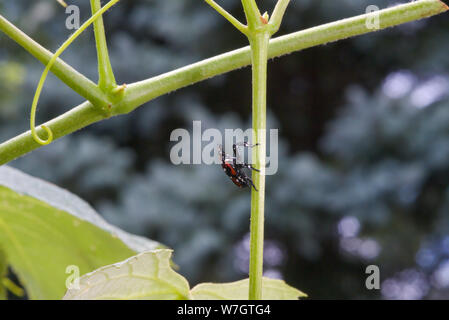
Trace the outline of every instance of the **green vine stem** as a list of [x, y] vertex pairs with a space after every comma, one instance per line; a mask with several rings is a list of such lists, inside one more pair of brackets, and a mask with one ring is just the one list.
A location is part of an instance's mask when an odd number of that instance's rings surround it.
[[[53, 131], [53, 139], [55, 140], [85, 127], [99, 121], [106, 119], [107, 117], [105, 113], [91, 103], [86, 101], [60, 116], [44, 124]], [[0, 165], [4, 164], [42, 146], [33, 139], [31, 131], [27, 131], [5, 142], [0, 145]], [[36, 128], [37, 132], [40, 136], [42, 130], [41, 128]]]
[[[198, 62], [158, 76], [132, 84], [128, 84], [126, 97], [112, 108], [113, 114], [125, 114], [132, 111], [143, 104], [165, 94], [218, 75], [250, 65], [251, 61], [251, 50], [249, 46]], [[330, 23], [293, 33], [270, 40], [268, 58], [273, 58], [321, 45], [352, 37], [377, 31], [366, 28], [367, 14]], [[422, 0], [418, 2], [409, 3], [379, 11], [380, 26], [379, 30], [428, 17], [447, 11], [449, 8], [439, 0]]]
[[56, 0], [61, 6], [66, 7], [67, 7], [67, 5], [65, 1], [63, 0]]
[[259, 172], [253, 171], [252, 176], [255, 187], [258, 191], [252, 189], [251, 199], [250, 240], [249, 288], [249, 300], [262, 300], [263, 253], [264, 243], [264, 225], [265, 191], [266, 149], [266, 107], [267, 85], [267, 70], [268, 50], [270, 38], [279, 28], [285, 12], [290, 0], [278, 0], [270, 21], [267, 12], [262, 16], [254, 0], [242, 0], [242, 2], [247, 20], [249, 29], [247, 36], [250, 43], [252, 68], [252, 115], [253, 143], [259, 147], [252, 149], [252, 157], [255, 168], [259, 169]]
[[[94, 27], [94, 31], [96, 43], [96, 47], [98, 59], [98, 70], [99, 78], [98, 85], [103, 91], [108, 92], [116, 87], [116, 82], [112, 67], [110, 62], [106, 38], [102, 14], [93, 22]], [[95, 15], [101, 8], [101, 0], [90, 0], [91, 5], [92, 15]]]
[[[50, 70], [50, 71], [69, 87], [87, 100], [90, 101], [96, 105], [107, 105], [107, 96], [98, 87], [94, 82], [88, 79], [59, 58], [54, 63]], [[0, 16], [0, 30], [26, 50], [44, 65], [47, 65], [53, 56], [53, 53], [43, 47], [28, 36], [1, 15]]]
[[247, 36], [250, 44], [252, 71], [252, 102], [253, 128], [252, 144], [258, 147], [252, 148], [252, 157], [254, 166], [258, 171], [253, 171], [252, 177], [255, 188], [251, 192], [250, 244], [249, 283], [249, 292], [248, 296], [250, 300], [261, 300], [262, 294], [263, 258], [264, 236], [264, 215], [265, 193], [266, 145], [266, 99], [268, 47], [270, 38], [273, 33], [274, 28], [278, 29], [282, 19], [283, 14], [290, 0], [278, 0], [275, 11], [277, 12], [275, 21], [269, 24], [268, 19], [268, 14], [261, 15], [259, 9], [256, 4], [255, 0], [242, 0], [242, 2], [248, 26], [243, 26], [231, 15], [212, 0], [204, 0], [236, 27], [240, 31]]
[[250, 30], [255, 31], [261, 24], [260, 16], [261, 17], [262, 16], [257, 5], [255, 0], [242, 0], [242, 3], [247, 21], [248, 26]]
[[47, 76], [51, 68], [56, 60], [71, 43], [91, 24], [97, 20], [102, 14], [114, 5], [121, 0], [111, 0], [103, 7], [99, 10], [93, 15], [74, 33], [67, 39], [55, 53], [50, 60], [44, 70], [41, 77], [36, 90], [35, 95], [33, 99], [31, 110], [30, 123], [31, 133], [34, 140], [38, 143], [42, 145], [47, 145], [53, 141], [53, 134], [50, 128], [45, 125], [41, 125], [41, 128], [46, 131], [47, 135], [47, 139], [41, 139], [38, 135], [35, 126], [35, 116], [39, 99], [41, 93]]
[[251, 197], [250, 246], [249, 285], [249, 300], [260, 300], [262, 296], [263, 253], [264, 241], [264, 214], [265, 192], [266, 143], [266, 107], [267, 73], [268, 45], [270, 37], [270, 32], [268, 31], [260, 32], [249, 38], [252, 52], [252, 92], [253, 97], [252, 110], [252, 114], [253, 144], [259, 144], [252, 151], [252, 158], [256, 168], [261, 172], [253, 172], [252, 176], [254, 184], [258, 191], [252, 190]]
[[[143, 104], [160, 96], [211, 77], [249, 65], [251, 61], [251, 52], [249, 47], [245, 47], [145, 80], [128, 85], [123, 99], [112, 106], [111, 113], [105, 114], [92, 106], [108, 105], [108, 98], [95, 84], [81, 75], [58, 58], [50, 70], [65, 83], [92, 103], [84, 103], [50, 121], [45, 124], [53, 131], [54, 139], [58, 138], [113, 115], [124, 114], [132, 111]], [[366, 28], [367, 14], [326, 24], [290, 34], [270, 40], [268, 52], [268, 58], [272, 58], [324, 44], [375, 31]], [[421, 0], [378, 11], [381, 26], [379, 30], [442, 13], [449, 9], [441, 0]], [[30, 130], [18, 136], [0, 144], [0, 166], [41, 146], [33, 140]], [[51, 58], [51, 54], [15, 27], [0, 15], [0, 29], [25, 49], [46, 65]]]

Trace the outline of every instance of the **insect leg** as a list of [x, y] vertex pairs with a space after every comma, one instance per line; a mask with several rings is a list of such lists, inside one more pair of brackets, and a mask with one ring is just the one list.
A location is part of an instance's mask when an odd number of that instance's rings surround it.
[[247, 168], [257, 172], [260, 172], [260, 170], [253, 167], [252, 165], [246, 163], [242, 165], [244, 168]]
[[251, 186], [253, 187], [256, 192], [258, 191], [253, 182], [252, 179], [248, 178], [247, 179], [247, 183]]
[[255, 144], [250, 144], [247, 142], [239, 142], [241, 143], [237, 143], [236, 146], [251, 147], [259, 146], [259, 143]]

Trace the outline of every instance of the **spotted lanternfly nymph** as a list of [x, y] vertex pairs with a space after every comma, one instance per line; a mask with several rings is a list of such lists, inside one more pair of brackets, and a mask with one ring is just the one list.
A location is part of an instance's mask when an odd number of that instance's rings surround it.
[[257, 172], [261, 172], [257, 169], [253, 168], [250, 164], [246, 163], [237, 163], [237, 159], [238, 155], [237, 150], [237, 146], [250, 147], [254, 147], [260, 144], [251, 145], [246, 142], [242, 142], [244, 143], [233, 144], [233, 157], [229, 157], [221, 150], [221, 155], [222, 167], [224, 171], [230, 178], [234, 184], [241, 188], [253, 187], [255, 191], [258, 191], [253, 182], [251, 178], [247, 175], [243, 169], [246, 168], [253, 170]]

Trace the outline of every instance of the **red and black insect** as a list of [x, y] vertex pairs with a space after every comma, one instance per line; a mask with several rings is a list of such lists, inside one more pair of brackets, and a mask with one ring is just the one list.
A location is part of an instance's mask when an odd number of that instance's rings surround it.
[[257, 191], [258, 191], [253, 182], [251, 178], [247, 175], [243, 169], [246, 168], [253, 170], [257, 172], [261, 172], [257, 169], [253, 168], [250, 164], [246, 163], [238, 163], [237, 160], [238, 155], [237, 150], [237, 146], [252, 147], [258, 146], [259, 144], [252, 145], [246, 142], [242, 142], [244, 143], [233, 144], [233, 157], [228, 157], [222, 150], [221, 155], [222, 167], [224, 171], [230, 178], [234, 184], [241, 188], [252, 187]]

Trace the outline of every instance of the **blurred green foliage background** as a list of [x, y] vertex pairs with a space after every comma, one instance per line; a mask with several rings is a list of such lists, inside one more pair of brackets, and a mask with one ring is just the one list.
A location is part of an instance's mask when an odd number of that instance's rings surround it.
[[[449, 20], [446, 14], [385, 31], [311, 49], [273, 60], [269, 62], [268, 101], [270, 127], [280, 129], [279, 173], [267, 178], [265, 275], [284, 279], [316, 299], [404, 299], [449, 298]], [[159, 98], [129, 114], [96, 124], [14, 161], [10, 165], [64, 187], [87, 200], [110, 222], [128, 231], [150, 237], [175, 249], [175, 261], [192, 284], [208, 281], [221, 282], [246, 278], [248, 269], [248, 240], [250, 192], [235, 187], [217, 166], [195, 165], [173, 166], [169, 159], [171, 131], [177, 128], [191, 129], [193, 120], [201, 120], [204, 128], [246, 128], [250, 126], [251, 109], [250, 68], [244, 68]], [[131, 83], [246, 45], [246, 39], [201, 0], [124, 0], [104, 16], [112, 63], [119, 83]], [[29, 111], [33, 94], [44, 67], [5, 35], [0, 34], [0, 142], [29, 129]], [[72, 33], [65, 26], [66, 13], [54, 0], [0, 0], [0, 12], [45, 47], [54, 50]], [[279, 35], [362, 13], [368, 5], [376, 4], [381, 8], [406, 1], [293, 0], [289, 8]], [[84, 100], [51, 75], [39, 104], [38, 123], [63, 113]], [[91, 29], [75, 42], [62, 58], [94, 81], [97, 71], [93, 34]], [[378, 264], [381, 274], [381, 290], [366, 290], [365, 267]], [[240, 0], [227, 0], [219, 2], [243, 21]], [[80, 5], [83, 22], [90, 16], [89, 1], [69, 0], [68, 4]], [[262, 8], [270, 11], [276, 1], [259, 1]]]

